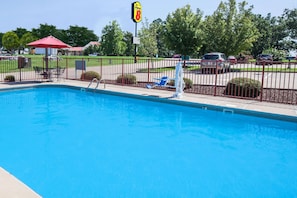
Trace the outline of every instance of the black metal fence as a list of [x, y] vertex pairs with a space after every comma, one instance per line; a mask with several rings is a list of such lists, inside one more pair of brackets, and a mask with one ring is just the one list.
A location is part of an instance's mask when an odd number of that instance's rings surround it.
[[[201, 94], [216, 96], [231, 97], [262, 101], [290, 104], [297, 104], [297, 62], [275, 62], [271, 64], [262, 63], [261, 65], [257, 65], [253, 62], [248, 62], [232, 64], [226, 72], [222, 73], [215, 69], [210, 70], [207, 72], [201, 72], [200, 63], [199, 59], [183, 61], [178, 59], [139, 59], [135, 64], [133, 58], [130, 59], [117, 57], [104, 58], [98, 57], [68, 57], [49, 59], [47, 65], [45, 59], [41, 60], [33, 58], [0, 57], [0, 81], [6, 83], [9, 76], [14, 76], [16, 82], [25, 81], [42, 81], [66, 79], [81, 80], [82, 73], [89, 71], [95, 71], [99, 73], [106, 83], [122, 85], [123, 86], [134, 86], [146, 88], [146, 85], [154, 82], [156, 78], [160, 78], [165, 75], [171, 78], [175, 78], [175, 67], [178, 62], [182, 61], [184, 74], [184, 77], [188, 85], [184, 91], [188, 93]], [[245, 91], [239, 90], [242, 88], [233, 88], [230, 91], [230, 84], [227, 86], [230, 81], [235, 78], [240, 78], [243, 83], [251, 79], [260, 83], [259, 92], [254, 90]], [[127, 73], [136, 77], [136, 84], [126, 84], [125, 81], [116, 80]], [[172, 92], [172, 88], [166, 87], [157, 87], [157, 89], [165, 89]]]

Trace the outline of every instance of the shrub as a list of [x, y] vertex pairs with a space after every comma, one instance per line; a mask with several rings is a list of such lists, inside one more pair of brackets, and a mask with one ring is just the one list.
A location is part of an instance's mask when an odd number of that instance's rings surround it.
[[6, 81], [11, 82], [15, 82], [15, 77], [12, 75], [8, 75], [3, 79]]
[[[189, 89], [193, 87], [193, 83], [192, 80], [187, 78], [183, 78], [185, 85], [184, 89]], [[170, 80], [170, 83], [169, 81], [168, 85], [173, 86], [175, 86], [175, 80]]]
[[88, 71], [86, 72], [85, 72], [81, 74], [81, 79], [84, 80], [92, 80], [93, 78], [97, 78], [97, 80], [101, 80], [101, 76], [98, 72], [92, 71]]
[[260, 81], [248, 78], [244, 78], [240, 77], [239, 78], [235, 78], [230, 80], [227, 84], [226, 89], [225, 87], [224, 94], [227, 95], [237, 96], [246, 97], [252, 97], [254, 98], [260, 95], [261, 91], [261, 83]]
[[185, 89], [189, 89], [193, 87], [193, 83], [192, 80], [187, 78], [183, 78], [185, 85]]
[[131, 84], [135, 84], [137, 83], [136, 78], [137, 77], [131, 74], [123, 74], [125, 75], [121, 75], [117, 77], [117, 83]]

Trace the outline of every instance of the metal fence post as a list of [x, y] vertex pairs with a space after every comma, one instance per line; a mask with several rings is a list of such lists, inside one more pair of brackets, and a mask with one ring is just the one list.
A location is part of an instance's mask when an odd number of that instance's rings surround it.
[[148, 65], [148, 73], [147, 73], [148, 75], [147, 78], [148, 76], [147, 81], [147, 82], [151, 82], [149, 81], [150, 77], [150, 59], [147, 59]]
[[262, 66], [262, 73], [261, 86], [260, 101], [261, 103], [263, 99], [263, 90], [264, 82], [265, 68], [265, 63], [263, 63]]
[[124, 62], [122, 58], [122, 86], [124, 86]]
[[103, 71], [102, 64], [103, 64], [102, 61], [103, 63], [102, 58], [98, 59], [100, 60], [100, 67], [101, 79], [103, 79]]
[[215, 81], [214, 90], [214, 94], [212, 95], [216, 96], [217, 83], [218, 71], [218, 63], [216, 60], [216, 64], [215, 75]]

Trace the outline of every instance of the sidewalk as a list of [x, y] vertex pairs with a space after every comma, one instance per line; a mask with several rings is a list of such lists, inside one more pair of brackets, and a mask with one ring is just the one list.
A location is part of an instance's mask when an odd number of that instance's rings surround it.
[[[124, 94], [131, 94], [141, 96], [146, 96], [154, 98], [167, 99], [174, 100], [178, 102], [183, 102], [190, 103], [194, 106], [201, 107], [209, 107], [209, 109], [219, 109], [216, 107], [220, 107], [222, 109], [226, 108], [239, 111], [239, 113], [244, 113], [242, 110], [273, 114], [296, 117], [297, 120], [297, 105], [283, 104], [277, 103], [261, 102], [252, 100], [248, 100], [215, 96], [195, 94], [188, 93], [184, 93], [182, 98], [179, 99], [171, 98], [174, 93], [173, 91], [154, 89], [148, 89], [139, 87], [121, 86], [117, 85], [107, 84], [106, 85], [101, 82], [98, 88], [100, 90], [123, 93]], [[83, 88], [87, 88], [90, 82], [75, 80], [62, 80], [57, 82], [48, 82], [28, 84], [16, 84], [14, 85], [0, 84], [0, 89], [4, 89], [22, 87], [41, 85], [65, 85], [79, 87]], [[90, 88], [96, 87], [94, 83]]]
[[[177, 101], [177, 103], [181, 102], [190, 103], [191, 106], [195, 106], [203, 108], [207, 107], [210, 109], [219, 109], [216, 107], [220, 107], [222, 109], [229, 109], [236, 110], [240, 113], [245, 113], [242, 111], [254, 111], [257, 113], [263, 113], [281, 115], [286, 116], [290, 116], [294, 117], [297, 122], [297, 105], [292, 105], [275, 103], [261, 102], [252, 100], [248, 100], [231, 98], [215, 96], [203, 95], [196, 94], [184, 93], [182, 98], [179, 99], [175, 98], [171, 98], [174, 93], [173, 91], [162, 90], [154, 89], [150, 89], [134, 87], [124, 86], [120, 86], [107, 84], [105, 90], [103, 84], [100, 85], [98, 89], [103, 90], [123, 93], [136, 95], [143, 96], [149, 96], [154, 98], [167, 99]], [[73, 86], [82, 87], [86, 88], [90, 82], [74, 81], [66, 81], [62, 84]]]

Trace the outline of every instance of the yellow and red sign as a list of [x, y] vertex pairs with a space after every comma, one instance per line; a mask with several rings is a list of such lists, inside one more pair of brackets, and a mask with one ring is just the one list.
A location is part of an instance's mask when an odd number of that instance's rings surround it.
[[136, 23], [140, 22], [142, 19], [142, 7], [140, 3], [141, 2], [135, 1], [137, 2], [132, 3], [132, 20]]

